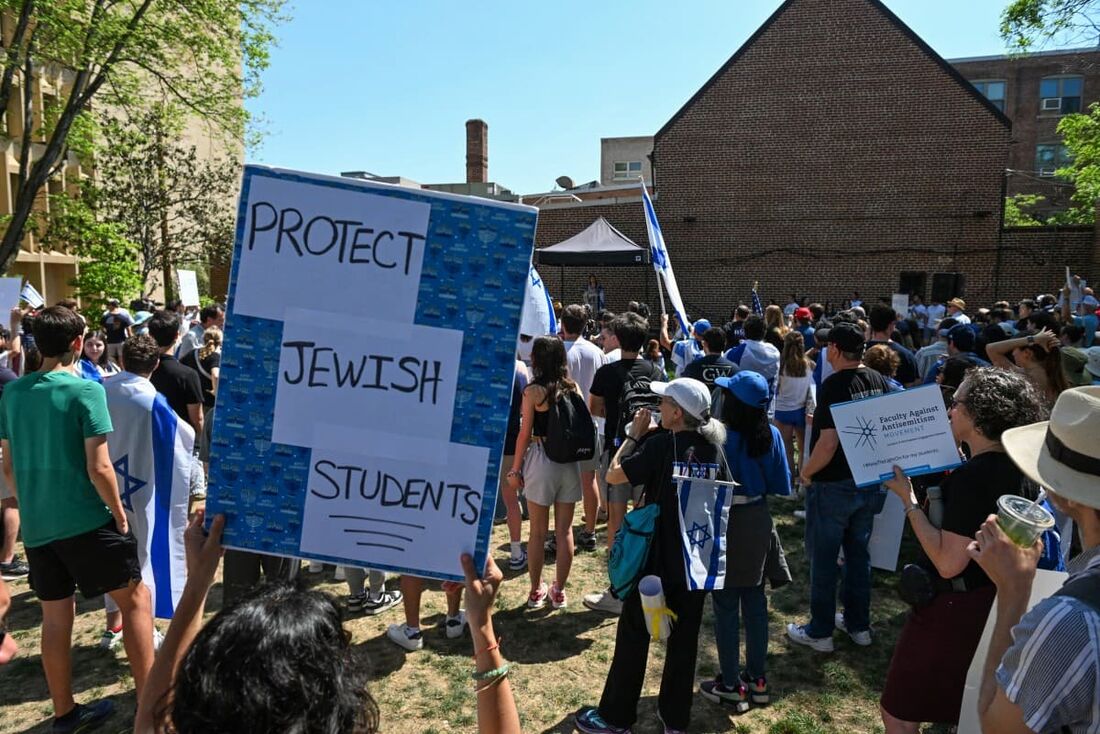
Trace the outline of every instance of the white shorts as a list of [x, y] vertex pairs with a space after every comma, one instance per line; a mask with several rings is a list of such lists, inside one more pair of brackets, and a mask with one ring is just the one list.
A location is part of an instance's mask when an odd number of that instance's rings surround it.
[[541, 442], [533, 442], [528, 449], [523, 464], [524, 494], [528, 501], [550, 508], [557, 503], [575, 503], [580, 501], [582, 497], [579, 462], [565, 463], [554, 462], [547, 457], [543, 448]]

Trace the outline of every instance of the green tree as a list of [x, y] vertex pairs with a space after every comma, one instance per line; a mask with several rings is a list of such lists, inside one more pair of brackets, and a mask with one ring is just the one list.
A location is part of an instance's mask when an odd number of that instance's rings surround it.
[[1100, 0], [1011, 0], [1001, 15], [1001, 35], [1008, 44], [1017, 51], [1026, 51], [1032, 48], [1050, 45], [1073, 46], [1097, 46], [1100, 41]]
[[[1071, 46], [1097, 46], [1100, 41], [1100, 0], [1011, 0], [1003, 12], [1001, 20], [1001, 35], [1013, 50], [1021, 52], [1050, 45]], [[1095, 220], [1095, 206], [1100, 193], [1100, 110], [1095, 103], [1083, 114], [1073, 114], [1064, 116], [1057, 127], [1072, 158], [1072, 163], [1057, 170], [1056, 175], [1072, 183], [1075, 187], [1070, 208], [1044, 220], [1044, 224], [1092, 224]], [[1006, 226], [1009, 222], [1011, 200], [1006, 200]], [[1012, 215], [1021, 214], [1018, 207]]]
[[[249, 118], [240, 101], [259, 93], [259, 73], [268, 65], [273, 26], [282, 20], [283, 0], [0, 0], [0, 10], [16, 20], [10, 44], [0, 55], [0, 110], [6, 110], [19, 80], [23, 91], [24, 125], [19, 183], [10, 220], [0, 242], [0, 272], [6, 272], [15, 260], [23, 236], [31, 220], [35, 198], [51, 176], [63, 166], [69, 152], [81, 153], [80, 146], [91, 140], [91, 105], [130, 110], [140, 108], [149, 100], [170, 99], [232, 142], [241, 141]], [[37, 70], [49, 67], [71, 70], [63, 94], [37, 127], [32, 116], [32, 79]], [[40, 126], [45, 143], [32, 154], [31, 131]]]
[[161, 270], [167, 296], [172, 287], [171, 268], [184, 262], [194, 265], [226, 265], [232, 251], [235, 200], [241, 173], [239, 162], [228, 156], [206, 159], [199, 156], [195, 146], [179, 142], [185, 120], [182, 111], [170, 104], [151, 106], [131, 119], [111, 119], [103, 124], [104, 144], [97, 153], [95, 181], [84, 183], [87, 196], [100, 219], [117, 224], [121, 232], [141, 248], [140, 277], [147, 293], [154, 285], [152, 274]]
[[1029, 211], [1046, 201], [1046, 197], [1033, 194], [1019, 194], [1005, 199], [1005, 205], [1003, 223], [1004, 227], [1016, 227], [1041, 226], [1044, 222]]
[[70, 281], [76, 296], [82, 300], [86, 317], [93, 323], [98, 323], [98, 315], [103, 312], [107, 298], [116, 297], [125, 302], [141, 293], [142, 282], [139, 271], [140, 248], [136, 243], [126, 238], [117, 224], [100, 221], [84, 200], [63, 195], [50, 196], [50, 215], [46, 238], [47, 242], [65, 243], [81, 260], [78, 274]]

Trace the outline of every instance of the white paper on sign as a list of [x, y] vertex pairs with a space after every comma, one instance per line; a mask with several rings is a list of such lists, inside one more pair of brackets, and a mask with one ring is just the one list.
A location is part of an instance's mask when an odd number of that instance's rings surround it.
[[960, 460], [941, 393], [937, 385], [930, 385], [835, 405], [832, 410], [835, 426], [855, 483], [860, 487], [871, 486], [893, 476], [892, 466], [897, 465], [909, 476], [934, 473], [959, 466]]
[[897, 495], [888, 491], [883, 509], [874, 517], [872, 534], [868, 546], [872, 567], [893, 572], [897, 570], [897, 566], [905, 521], [905, 505]]
[[366, 425], [384, 426], [390, 434], [446, 441], [450, 438], [463, 337], [462, 331], [354, 318], [348, 315], [288, 308], [285, 313], [271, 441], [298, 446], [313, 446], [314, 425], [321, 424], [354, 428]]
[[[957, 730], [958, 734], [983, 734], [977, 710], [982, 675], [997, 617], [997, 607], [995, 602], [992, 607], [980, 641], [967, 673], [959, 722]], [[1060, 589], [1068, 577], [1067, 573], [1039, 569], [1036, 573], [1028, 606], [1029, 611], [1042, 600], [1051, 596]]]
[[0, 307], [6, 315], [12, 308], [18, 307], [21, 299], [20, 295], [22, 288], [22, 279], [17, 277], [15, 278], [0, 278]]
[[431, 204], [380, 195], [367, 188], [342, 188], [259, 175], [252, 176], [243, 207], [244, 223], [233, 308], [235, 313], [282, 321], [285, 308], [308, 308], [322, 302], [333, 312], [384, 315], [394, 324], [413, 323]]
[[313, 450], [302, 524], [300, 550], [307, 554], [357, 560], [366, 568], [401, 570], [414, 566], [421, 570], [450, 576], [458, 573], [461, 553], [473, 553], [490, 451], [484, 447], [450, 444], [447, 465], [374, 455], [369, 445], [362, 452], [332, 451], [320, 447]]
[[200, 306], [200, 301], [196, 275], [195, 271], [178, 269], [176, 270], [179, 287], [180, 299], [184, 306]]

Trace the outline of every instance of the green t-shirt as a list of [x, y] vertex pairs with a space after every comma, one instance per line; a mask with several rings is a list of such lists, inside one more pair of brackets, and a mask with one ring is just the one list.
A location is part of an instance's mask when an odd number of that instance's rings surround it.
[[87, 473], [84, 440], [88, 438], [109, 433], [113, 430], [102, 385], [63, 371], [31, 373], [6, 385], [0, 400], [0, 437], [10, 442], [25, 547], [36, 547], [94, 530], [111, 519], [111, 513], [99, 496]]

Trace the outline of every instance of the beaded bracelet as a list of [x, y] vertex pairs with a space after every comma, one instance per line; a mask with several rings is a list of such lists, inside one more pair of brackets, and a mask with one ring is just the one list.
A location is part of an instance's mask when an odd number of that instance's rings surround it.
[[512, 663], [506, 663], [498, 668], [482, 672], [475, 671], [471, 673], [471, 678], [476, 681], [482, 681], [501, 677], [507, 674], [510, 670], [512, 666]]
[[499, 684], [508, 676], [508, 670], [506, 672], [490, 680], [482, 685], [478, 685], [475, 681], [475, 692], [480, 693], [486, 690], [490, 689]]

